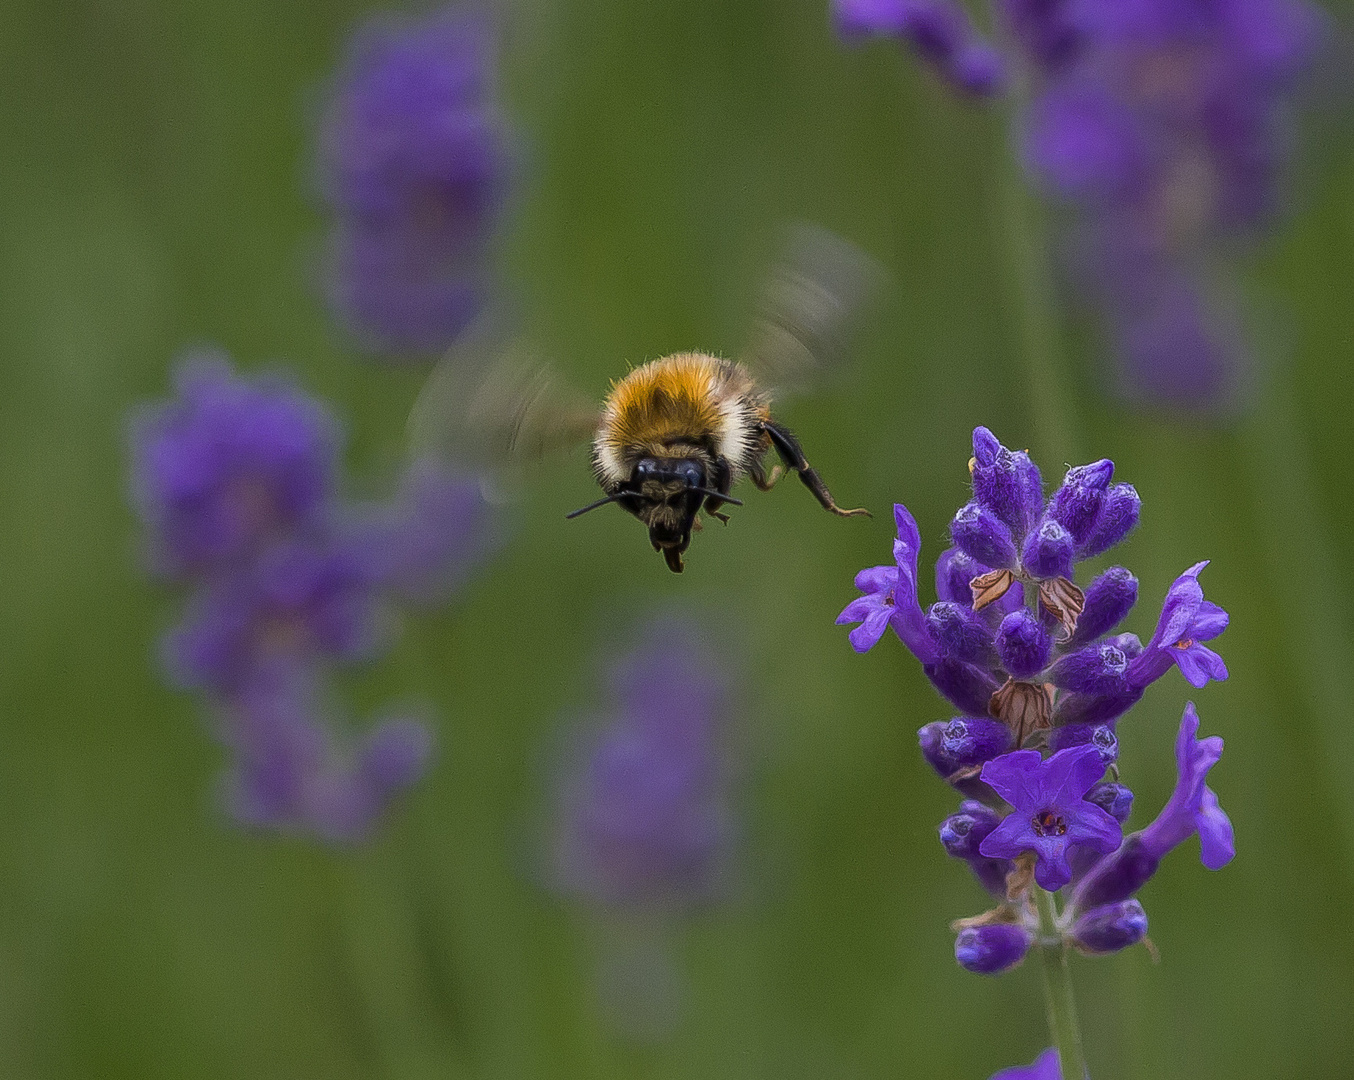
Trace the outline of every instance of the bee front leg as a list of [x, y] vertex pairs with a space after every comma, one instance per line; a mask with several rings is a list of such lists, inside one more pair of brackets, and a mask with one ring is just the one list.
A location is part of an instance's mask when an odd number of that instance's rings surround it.
[[796, 438], [786, 429], [771, 421], [763, 421], [760, 426], [771, 442], [787, 468], [793, 469], [798, 473], [801, 480], [825, 509], [839, 516], [872, 516], [863, 508], [845, 510], [838, 506], [821, 478], [808, 463]]

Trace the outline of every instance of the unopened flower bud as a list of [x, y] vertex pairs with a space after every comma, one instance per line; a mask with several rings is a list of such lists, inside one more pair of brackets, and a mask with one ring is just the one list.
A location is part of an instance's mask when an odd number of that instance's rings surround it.
[[986, 713], [991, 696], [1000, 686], [990, 672], [973, 664], [942, 656], [937, 662], [924, 665], [923, 670], [936, 689], [965, 714], [981, 716]]
[[1139, 942], [1146, 936], [1147, 918], [1141, 903], [1134, 898], [1121, 902], [1102, 906], [1087, 911], [1076, 920], [1071, 932], [1072, 939], [1081, 949], [1096, 953], [1108, 953], [1118, 951]]
[[1118, 740], [1113, 727], [1107, 724], [1072, 724], [1053, 729], [1049, 737], [1049, 747], [1054, 751], [1081, 745], [1092, 745], [1100, 752], [1102, 763], [1107, 767], [1118, 758]]
[[1016, 679], [1025, 679], [1044, 669], [1049, 661], [1052, 648], [1052, 639], [1049, 632], [1034, 614], [1023, 608], [1005, 617], [998, 628], [995, 640], [996, 650], [1006, 671]]
[[1058, 521], [1047, 519], [1027, 538], [1022, 551], [1022, 564], [1028, 573], [1038, 579], [1071, 578], [1075, 543], [1072, 536]]
[[1043, 505], [1042, 481], [1038, 469], [1026, 453], [1010, 451], [1000, 443], [989, 429], [980, 426], [973, 433], [973, 489], [976, 500], [993, 511], [1017, 535], [1024, 535], [1042, 513]]
[[1089, 642], [1114, 629], [1130, 611], [1136, 602], [1138, 594], [1138, 580], [1124, 567], [1111, 567], [1092, 581], [1084, 592], [1084, 607], [1078, 619], [1077, 628], [1070, 641], [1073, 646]]
[[1133, 792], [1125, 785], [1113, 782], [1102, 782], [1090, 789], [1086, 796], [1086, 800], [1099, 806], [1114, 817], [1122, 825], [1126, 823], [1132, 808], [1134, 797]]
[[1069, 468], [1062, 484], [1054, 493], [1050, 500], [1048, 516], [1062, 525], [1079, 545], [1091, 532], [1101, 511], [1106, 491], [1114, 470], [1113, 462], [1106, 458], [1091, 464]]
[[951, 524], [951, 533], [954, 543], [972, 558], [992, 568], [1014, 567], [1016, 559], [1016, 550], [1010, 528], [992, 511], [975, 501], [967, 504], [957, 512]]
[[993, 657], [993, 636], [989, 625], [979, 614], [974, 612], [971, 605], [943, 601], [933, 605], [927, 613], [927, 624], [943, 654], [957, 660], [969, 662], [990, 662]]
[[1001, 821], [1000, 815], [982, 803], [974, 800], [965, 800], [958, 812], [945, 819], [939, 830], [940, 839], [948, 854], [967, 863], [980, 884], [998, 898], [1006, 895], [1006, 880], [1014, 865], [1010, 859], [984, 857], [979, 850], [979, 844]]
[[976, 927], [968, 927], [960, 931], [955, 944], [956, 961], [965, 969], [978, 974], [996, 974], [1013, 966], [1023, 959], [1031, 943], [1031, 935], [1023, 927], [1012, 924], [995, 923]]
[[1122, 541], [1137, 524], [1142, 501], [1131, 484], [1119, 484], [1109, 489], [1105, 496], [1098, 519], [1078, 553], [1079, 558], [1086, 559], [1102, 553]]
[[981, 764], [1009, 750], [1012, 744], [1012, 733], [1006, 725], [994, 720], [977, 717], [958, 717], [947, 722], [939, 721], [926, 725], [917, 731], [924, 759], [943, 777], [947, 778], [956, 771]]
[[1102, 644], [1081, 649], [1062, 656], [1050, 669], [1050, 680], [1061, 689], [1096, 695], [1109, 695], [1124, 692], [1128, 689], [1126, 678], [1128, 659], [1122, 651], [1114, 645]]

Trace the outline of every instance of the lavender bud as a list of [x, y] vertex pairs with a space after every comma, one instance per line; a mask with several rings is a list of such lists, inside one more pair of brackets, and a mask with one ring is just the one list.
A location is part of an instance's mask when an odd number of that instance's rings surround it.
[[961, 806], [959, 812], [948, 817], [941, 825], [939, 831], [940, 839], [948, 854], [967, 863], [978, 882], [990, 893], [998, 897], [1005, 897], [1007, 876], [1014, 866], [1009, 859], [984, 857], [978, 850], [979, 843], [1000, 823], [1000, 816], [981, 802], [966, 800]]
[[1069, 468], [1062, 484], [1051, 498], [1047, 516], [1061, 524], [1078, 544], [1084, 542], [1095, 524], [1102, 507], [1106, 490], [1114, 470], [1113, 462], [1106, 458], [1091, 464]]
[[1090, 534], [1080, 548], [1077, 556], [1083, 560], [1100, 554], [1122, 541], [1137, 524], [1142, 501], [1131, 484], [1119, 484], [1109, 489], [1105, 496], [1099, 516]]
[[1081, 649], [1065, 655], [1055, 662], [1049, 673], [1051, 681], [1060, 688], [1077, 692], [1098, 695], [1124, 693], [1128, 688], [1125, 676], [1129, 661], [1122, 650], [1108, 643]]
[[1121, 825], [1125, 824], [1131, 812], [1134, 798], [1132, 791], [1123, 784], [1111, 782], [1102, 782], [1090, 789], [1086, 796], [1086, 800], [1099, 806], [1114, 817]]
[[989, 662], [993, 657], [993, 643], [992, 632], [986, 621], [972, 610], [971, 604], [965, 605], [949, 602], [940, 602], [930, 608], [927, 617], [927, 622], [935, 640], [944, 654], [957, 660], [969, 662]]
[[1022, 563], [1027, 572], [1038, 579], [1071, 578], [1074, 549], [1073, 536], [1057, 521], [1049, 519], [1044, 521], [1027, 539], [1022, 550]]
[[974, 465], [972, 475], [975, 499], [991, 510], [1018, 535], [1023, 535], [1039, 517], [1043, 509], [1042, 481], [1038, 469], [1025, 452], [1013, 452], [1004, 447], [987, 427], [977, 427], [973, 434]]
[[965, 928], [958, 935], [955, 945], [955, 957], [961, 967], [978, 974], [996, 974], [1013, 966], [1022, 960], [1031, 943], [1031, 935], [1021, 926], [1010, 924], [991, 924], [982, 926]]
[[1015, 567], [1016, 551], [1010, 528], [994, 513], [975, 501], [967, 504], [956, 513], [951, 525], [951, 532], [954, 543], [975, 560], [993, 568]]
[[1005, 617], [998, 628], [995, 641], [997, 652], [1006, 671], [1016, 679], [1024, 679], [1044, 669], [1048, 664], [1052, 647], [1052, 638], [1039, 619], [1026, 609], [1021, 609]]
[[1110, 723], [1117, 720], [1142, 698], [1144, 691], [1131, 688], [1108, 694], [1093, 694], [1071, 693], [1060, 696], [1055, 707], [1053, 719], [1054, 726], [1077, 724], [1093, 725]]
[[1056, 728], [1050, 733], [1049, 746], [1054, 752], [1070, 747], [1082, 745], [1093, 745], [1100, 753], [1103, 764], [1107, 767], [1117, 759], [1118, 743], [1114, 728], [1107, 724], [1094, 725], [1084, 724], [1075, 724]]
[[1070, 644], [1079, 645], [1092, 641], [1116, 627], [1135, 605], [1138, 594], [1138, 579], [1125, 568], [1116, 566], [1110, 568], [1093, 580], [1084, 592], [1085, 603]]
[[1147, 917], [1139, 901], [1131, 899], [1118, 903], [1099, 907], [1088, 911], [1078, 918], [1072, 929], [1071, 936], [1077, 945], [1088, 952], [1107, 953], [1118, 951], [1139, 942], [1145, 937], [1147, 929]]
[[936, 590], [938, 599], [971, 607], [972, 601], [971, 580], [990, 569], [978, 563], [958, 548], [948, 548], [938, 557], [936, 565]]
[[999, 687], [997, 681], [988, 671], [965, 662], [943, 657], [937, 662], [923, 666], [923, 671], [938, 691], [956, 706], [960, 711], [970, 715], [986, 714], [991, 696]]
[[979, 851], [979, 845], [1001, 821], [1001, 815], [991, 808], [974, 800], [965, 800], [957, 813], [951, 815], [944, 820], [939, 829], [940, 839], [947, 853], [954, 858], [972, 860], [983, 857]]
[[924, 726], [917, 733], [924, 758], [943, 777], [947, 778], [956, 771], [981, 764], [1010, 749], [1013, 741], [1010, 729], [998, 721], [976, 717], [959, 717], [947, 722], [938, 721]]

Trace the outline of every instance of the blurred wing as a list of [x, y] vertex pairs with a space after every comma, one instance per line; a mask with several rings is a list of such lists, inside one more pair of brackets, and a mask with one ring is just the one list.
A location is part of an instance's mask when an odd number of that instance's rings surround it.
[[432, 370], [411, 411], [408, 431], [414, 456], [429, 455], [483, 471], [499, 491], [511, 483], [524, 466], [556, 451], [567, 450], [592, 438], [601, 416], [597, 405], [566, 382], [553, 367], [533, 357], [519, 344], [496, 350], [481, 346], [464, 347], [449, 354]]
[[804, 222], [785, 227], [780, 254], [758, 296], [758, 308], [748, 347], [740, 358], [763, 386], [777, 394], [805, 391], [843, 360], [849, 340], [870, 300], [880, 292], [889, 275], [880, 263], [853, 244], [825, 228]]

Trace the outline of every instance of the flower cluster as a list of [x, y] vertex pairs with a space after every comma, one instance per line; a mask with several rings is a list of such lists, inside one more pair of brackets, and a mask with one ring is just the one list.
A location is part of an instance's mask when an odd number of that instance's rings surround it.
[[329, 251], [328, 288], [331, 304], [343, 324], [370, 349], [387, 354], [425, 354], [440, 351], [456, 338], [483, 306], [486, 250], [504, 197], [508, 167], [505, 133], [493, 105], [494, 25], [486, 12], [452, 8], [412, 23], [381, 17], [361, 28], [333, 85], [321, 128], [320, 187], [334, 219]]
[[[894, 565], [864, 569], [855, 580], [864, 595], [848, 604], [837, 622], [858, 624], [849, 636], [857, 652], [870, 650], [890, 627], [921, 663], [930, 681], [963, 715], [923, 726], [918, 733], [923, 756], [965, 799], [940, 828], [940, 841], [951, 856], [964, 861], [998, 904], [991, 912], [957, 923], [956, 960], [968, 970], [992, 975], [1018, 963], [1034, 943], [1061, 948], [1064, 941], [1089, 954], [1116, 951], [1143, 940], [1148, 922], [1136, 894], [1166, 853], [1197, 832], [1205, 866], [1219, 869], [1233, 854], [1231, 825], [1204, 781], [1223, 751], [1220, 737], [1197, 739], [1199, 721], [1192, 704], [1186, 708], [1176, 745], [1179, 778], [1172, 798], [1151, 825], [1124, 836], [1134, 795], [1118, 778], [1118, 723], [1151, 683], [1175, 667], [1196, 688], [1228, 676], [1223, 660], [1206, 644], [1227, 627], [1227, 613], [1204, 597], [1198, 578], [1206, 562], [1190, 567], [1169, 588], [1155, 630], [1145, 645], [1135, 634], [1116, 632], [1137, 601], [1138, 583], [1129, 570], [1114, 566], [1079, 586], [1076, 563], [1103, 553], [1124, 538], [1137, 522], [1141, 500], [1130, 484], [1112, 484], [1114, 465], [1108, 459], [1072, 468], [1047, 499], [1039, 472], [1026, 453], [1010, 451], [981, 426], [973, 434], [972, 499], [951, 520], [951, 546], [939, 555], [935, 570], [938, 601], [923, 611], [918, 596], [919, 530], [905, 506], [895, 506]], [[1043, 939], [1033, 897], [1034, 886], [1052, 893], [1065, 890], [1054, 943]]]
[[[1242, 386], [1244, 347], [1232, 315], [1218, 297], [1219, 250], [1272, 219], [1280, 207], [1281, 179], [1290, 144], [1284, 122], [1301, 75], [1311, 66], [1324, 29], [1317, 9], [1305, 0], [993, 0], [994, 15], [1010, 48], [997, 64], [1022, 71], [1031, 94], [1018, 124], [1024, 164], [1041, 188], [1081, 210], [1077, 280], [1086, 281], [1113, 334], [1121, 390], [1133, 398], [1196, 407], [1226, 405]], [[833, 0], [839, 26], [850, 37], [869, 33], [925, 39], [918, 47], [948, 80], [969, 92], [999, 92], [1001, 80], [978, 83], [957, 77], [954, 69], [977, 48], [967, 23], [951, 0]]]
[[695, 622], [660, 616], [639, 627], [637, 644], [616, 662], [609, 677], [610, 705], [606, 718], [562, 779], [553, 854], [555, 879], [561, 890], [613, 908], [686, 907], [709, 899], [718, 892], [729, 860], [732, 836], [727, 803], [728, 693], [720, 667]]
[[145, 523], [151, 563], [160, 576], [192, 588], [183, 618], [163, 639], [164, 660], [175, 684], [207, 695], [221, 740], [234, 752], [225, 795], [233, 815], [246, 823], [309, 831], [334, 840], [360, 837], [391, 798], [419, 778], [429, 757], [431, 734], [411, 718], [386, 718], [358, 742], [339, 738], [325, 718], [334, 711], [324, 675], [331, 666], [370, 659], [388, 642], [393, 600], [428, 599], [466, 570], [485, 548], [489, 517], [474, 480], [424, 461], [409, 470], [400, 494], [388, 504], [358, 507], [338, 495], [341, 431], [330, 411], [280, 376], [240, 377], [222, 355], [188, 356], [176, 371], [176, 397], [139, 415], [133, 429], [133, 497]]

